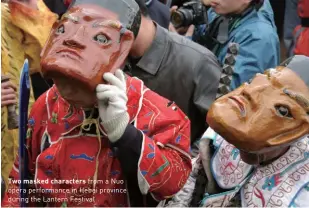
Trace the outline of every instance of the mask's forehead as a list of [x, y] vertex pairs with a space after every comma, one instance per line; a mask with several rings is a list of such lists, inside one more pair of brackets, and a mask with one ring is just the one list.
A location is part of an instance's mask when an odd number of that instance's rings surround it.
[[293, 70], [287, 67], [281, 66], [279, 66], [275, 68], [271, 68], [265, 71], [265, 73], [268, 77], [270, 79], [275, 80], [278, 85], [282, 88], [287, 88], [287, 87], [297, 91], [298, 90], [303, 92], [307, 92], [309, 88], [306, 85], [301, 77]]
[[295, 100], [296, 101], [304, 108], [306, 112], [309, 112], [309, 89], [303, 81], [301, 77], [294, 71], [293, 70], [283, 66], [279, 66], [279, 67], [270, 69], [265, 72], [269, 78], [270, 79], [275, 79], [277, 83], [281, 84], [279, 85], [285, 95], [286, 95], [290, 98]]
[[126, 28], [130, 29], [134, 23], [135, 19], [139, 12], [139, 7], [135, 1], [136, 0], [76, 0], [72, 2], [71, 7], [73, 6], [77, 6], [83, 4], [91, 4], [99, 6], [114, 13], [118, 15], [118, 19], [122, 24]]
[[68, 19], [70, 22], [75, 23], [79, 23], [83, 22], [84, 24], [87, 23], [93, 24], [93, 20], [99, 24], [101, 19], [101, 21], [117, 22], [117, 26], [118, 24], [122, 25], [118, 19], [119, 19], [118, 14], [115, 13], [111, 11], [93, 4], [82, 4], [84, 5], [79, 5], [72, 8], [62, 16], [62, 20]]

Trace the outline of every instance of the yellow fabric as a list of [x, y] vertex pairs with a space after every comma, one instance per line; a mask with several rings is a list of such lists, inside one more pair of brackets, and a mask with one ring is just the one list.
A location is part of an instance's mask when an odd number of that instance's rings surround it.
[[[30, 69], [30, 73], [40, 72], [40, 53], [47, 39], [53, 24], [57, 19], [57, 15], [49, 11], [42, 0], [38, 0], [38, 10], [31, 9], [15, 2], [5, 3], [1, 3], [1, 19], [2, 23], [1, 28], [1, 53], [2, 60], [1, 67], [1, 74], [8, 75], [19, 90], [19, 80], [22, 66], [25, 58], [29, 58]], [[6, 183], [15, 158], [18, 152], [18, 130], [7, 130], [7, 108], [3, 107], [1, 110], [1, 166], [2, 176]], [[29, 107], [29, 112], [34, 102], [33, 92], [31, 91]], [[18, 111], [18, 104], [17, 106], [17, 113]]]

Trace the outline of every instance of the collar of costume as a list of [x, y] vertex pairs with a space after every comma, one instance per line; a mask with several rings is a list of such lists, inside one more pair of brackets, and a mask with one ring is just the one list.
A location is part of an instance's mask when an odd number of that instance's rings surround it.
[[242, 206], [245, 207], [251, 206], [258, 207], [263, 207], [276, 206], [289, 207], [295, 204], [306, 204], [306, 196], [309, 185], [309, 168], [308, 164], [309, 154], [309, 135], [304, 136], [292, 144], [289, 150], [279, 158], [270, 164], [263, 166], [252, 166], [245, 163], [241, 160], [238, 149], [224, 140], [221, 136], [212, 131], [208, 131], [203, 137], [205, 139], [211, 139], [216, 150], [211, 160], [211, 170], [214, 177], [219, 186], [226, 191], [219, 194], [209, 195], [207, 193], [201, 203], [201, 206], [229, 206], [236, 195], [240, 190]]
[[[47, 122], [47, 127], [46, 131], [49, 135], [51, 132], [56, 131], [59, 133], [59, 137], [68, 138], [77, 135], [81, 134], [82, 130], [89, 130], [93, 124], [96, 125], [101, 123], [100, 116], [92, 116], [86, 115], [85, 110], [81, 108], [77, 108], [71, 105], [64, 99], [60, 95], [55, 85], [46, 92], [46, 104], [48, 117]], [[129, 98], [127, 106], [128, 106], [128, 112], [130, 116], [130, 123], [134, 122], [139, 111], [143, 97], [143, 83], [138, 79], [129, 77], [127, 80], [127, 94]], [[98, 129], [102, 135], [106, 135], [101, 125], [97, 125]], [[135, 104], [137, 101], [138, 105]], [[32, 118], [29, 119], [32, 120]]]

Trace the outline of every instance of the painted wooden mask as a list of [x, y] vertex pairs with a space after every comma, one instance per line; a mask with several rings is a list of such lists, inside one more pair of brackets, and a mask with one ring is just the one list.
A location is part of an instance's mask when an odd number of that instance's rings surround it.
[[68, 102], [77, 106], [86, 107], [92, 107], [96, 102], [95, 89], [98, 84], [103, 83], [102, 75], [107, 72], [113, 72], [119, 68], [123, 68], [125, 62], [139, 29], [141, 19], [141, 15], [138, 6], [134, 0], [77, 0], [73, 1], [68, 11], [62, 16], [61, 20], [54, 25], [49, 38], [41, 54], [41, 60], [42, 72], [45, 77], [52, 78], [60, 93]]
[[[295, 56], [287, 61], [283, 66], [268, 70], [263, 74], [257, 74], [250, 83], [246, 83], [232, 92], [222, 97], [215, 102], [210, 109], [207, 118], [208, 125], [229, 142], [237, 147], [243, 155], [252, 156], [257, 155], [266, 154], [272, 151], [276, 151], [288, 146], [303, 136], [309, 133], [309, 58], [304, 56]], [[247, 158], [246, 162], [251, 160]], [[252, 160], [250, 163], [256, 163]]]

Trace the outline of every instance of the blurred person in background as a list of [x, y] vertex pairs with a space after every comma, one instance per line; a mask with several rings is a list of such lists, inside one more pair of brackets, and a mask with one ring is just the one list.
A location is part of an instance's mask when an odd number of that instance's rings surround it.
[[205, 120], [208, 109], [215, 99], [218, 88], [220, 76], [222, 69], [219, 64], [216, 57], [210, 51], [198, 44], [182, 36], [168, 31], [153, 21], [149, 16], [144, 0], [136, 0], [142, 12], [142, 19], [139, 33], [130, 52], [129, 62], [124, 71], [131, 76], [135, 76], [143, 80], [147, 87], [164, 97], [175, 102], [184, 113], [188, 116], [191, 121], [191, 143], [200, 138], [207, 127]]
[[296, 26], [300, 24], [300, 18], [297, 13], [297, 9], [299, 0], [286, 0], [285, 3], [284, 25], [283, 28], [283, 39], [285, 47], [287, 51], [286, 56], [292, 56], [294, 52], [293, 53], [293, 49], [295, 48], [295, 41], [292, 40], [294, 39], [293, 32]]
[[297, 26], [294, 32], [295, 40], [295, 47], [294, 52], [295, 54], [309, 56], [309, 0], [299, 0], [298, 11], [298, 13], [301, 19], [301, 25]]
[[[235, 89], [243, 83], [250, 80], [257, 72], [263, 73], [264, 69], [274, 67], [279, 64], [279, 39], [276, 30], [274, 19], [273, 11], [268, 0], [240, 0], [202, 0], [202, 2], [208, 10], [208, 23], [201, 25], [190, 26], [185, 35], [192, 38], [192, 40], [204, 46], [213, 52], [217, 56], [219, 61], [223, 67], [223, 73], [222, 77], [224, 84], [230, 85], [230, 89], [224, 91], [222, 94], [226, 93], [231, 89]], [[179, 27], [178, 31], [187, 29]]]
[[[213, 52], [216, 56], [223, 69], [220, 79], [216, 99], [224, 95], [248, 81], [251, 80], [256, 73], [263, 73], [265, 69], [277, 66], [280, 58], [279, 39], [277, 33], [272, 9], [268, 0], [238, 0], [200, 0], [206, 11], [202, 11], [208, 16], [206, 23], [202, 24], [191, 25], [188, 27], [183, 27], [188, 21], [182, 21], [183, 24], [174, 24], [182, 22], [174, 21], [173, 24], [178, 26], [177, 30], [171, 25], [170, 30], [180, 33], [185, 33], [186, 38], [193, 38], [191, 39]], [[177, 12], [180, 13], [180, 10], [175, 7], [172, 10], [172, 14], [177, 16]], [[198, 143], [198, 140], [194, 145], [195, 147]], [[198, 14], [198, 10], [193, 11]]]
[[[11, 81], [7, 80], [4, 83], [3, 79], [3, 75], [1, 78], [1, 109], [3, 108], [7, 108], [6, 111], [8, 110], [9, 106], [17, 104], [16, 87]], [[5, 182], [3, 179], [2, 174], [1, 177], [1, 198], [3, 198], [5, 191], [5, 186], [6, 188]], [[14, 145], [13, 141], [10, 145]], [[4, 112], [3, 109], [2, 112]], [[3, 139], [3, 137], [0, 138]], [[8, 119], [7, 116], [6, 118]], [[7, 128], [6, 125], [5, 127]], [[3, 161], [3, 158], [2, 159]]]
[[[50, 12], [41, 0], [17, 1], [10, 0], [6, 2], [1, 2], [1, 19], [2, 23], [1, 44], [1, 56], [2, 60], [1, 65], [2, 71], [0, 72], [11, 80], [3, 83], [2, 84], [1, 127], [1, 136], [2, 140], [1, 145], [1, 169], [3, 178], [6, 183], [18, 150], [18, 129], [8, 129], [8, 108], [3, 105], [16, 103], [16, 113], [18, 110], [18, 105], [15, 98], [12, 97], [15, 92], [18, 98], [19, 92], [19, 81], [22, 67], [25, 58], [28, 58], [30, 65], [30, 74], [40, 73], [40, 52], [48, 37], [51, 28], [53, 24], [57, 19], [56, 15]], [[31, 89], [29, 112], [34, 101], [33, 90]], [[6, 101], [2, 99], [7, 99]]]

